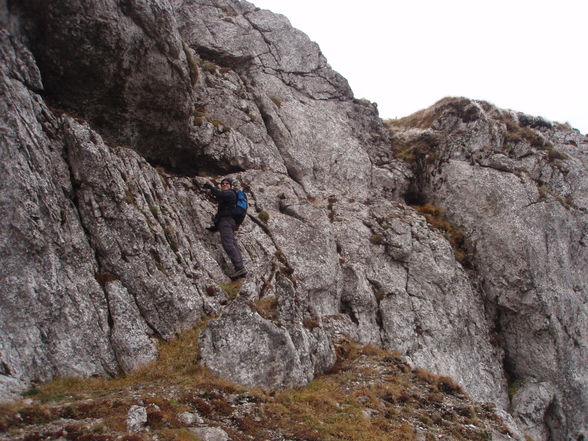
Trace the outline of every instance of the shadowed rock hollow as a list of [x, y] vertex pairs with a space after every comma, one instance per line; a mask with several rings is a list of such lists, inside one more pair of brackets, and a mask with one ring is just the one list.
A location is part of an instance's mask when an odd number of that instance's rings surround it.
[[[341, 335], [401, 352], [413, 364], [456, 379], [475, 399], [494, 402], [510, 412], [522, 432], [536, 439], [576, 439], [587, 432], [587, 290], [587, 138], [569, 127], [464, 98], [448, 98], [412, 116], [383, 124], [373, 103], [355, 99], [345, 79], [331, 69], [317, 46], [282, 17], [243, 1], [164, 1], [47, 2], [2, 2], [0, 90], [2, 113], [0, 354], [0, 397], [10, 400], [35, 382], [62, 376], [112, 375], [130, 371], [157, 357], [156, 339], [167, 339], [213, 315], [201, 337], [202, 362], [214, 371], [243, 384], [274, 388], [302, 386], [336, 362], [332, 337]], [[205, 230], [216, 207], [201, 184], [225, 174], [235, 177], [247, 191], [252, 208], [238, 236], [250, 273], [235, 300], [225, 293], [229, 265], [216, 237]]]

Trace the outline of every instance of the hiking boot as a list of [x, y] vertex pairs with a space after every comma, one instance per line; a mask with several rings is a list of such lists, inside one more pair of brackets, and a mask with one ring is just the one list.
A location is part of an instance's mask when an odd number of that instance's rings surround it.
[[214, 232], [218, 231], [218, 229], [216, 225], [212, 225], [214, 226], [207, 227], [205, 228], [209, 231]]
[[243, 267], [235, 272], [234, 274], [229, 277], [233, 280], [234, 280], [245, 277], [247, 274], [247, 272], [245, 268]]

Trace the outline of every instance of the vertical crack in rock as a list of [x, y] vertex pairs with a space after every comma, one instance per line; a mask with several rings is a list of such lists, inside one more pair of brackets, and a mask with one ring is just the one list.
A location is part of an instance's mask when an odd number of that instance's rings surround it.
[[[271, 106], [266, 98], [260, 96], [254, 91], [252, 91], [257, 106], [262, 116], [268, 135], [270, 136], [278, 150], [286, 167], [289, 176], [300, 185], [304, 187], [303, 173], [296, 161], [289, 152], [287, 137], [293, 137], [287, 125], [282, 122], [280, 124], [276, 124], [275, 117], [279, 118], [279, 114], [271, 110]], [[288, 133], [287, 135], [283, 134], [285, 129]]]

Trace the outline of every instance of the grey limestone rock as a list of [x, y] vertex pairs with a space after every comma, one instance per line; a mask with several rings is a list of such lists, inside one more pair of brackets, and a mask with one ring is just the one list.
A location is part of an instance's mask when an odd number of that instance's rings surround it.
[[147, 409], [142, 406], [135, 405], [130, 408], [127, 417], [127, 427], [129, 432], [134, 433], [142, 431], [146, 427], [147, 423]]
[[197, 424], [202, 424], [205, 422], [204, 421], [200, 415], [196, 412], [183, 412], [178, 415], [178, 419], [181, 423], [186, 425], [189, 426], [193, 426]]
[[541, 438], [549, 435], [563, 439], [572, 427], [584, 427], [587, 413], [586, 377], [587, 347], [586, 275], [588, 271], [586, 197], [587, 138], [563, 125], [555, 125], [517, 113], [500, 110], [486, 103], [460, 99], [441, 101], [420, 116], [421, 121], [432, 120], [431, 129], [436, 132], [435, 157], [430, 156], [422, 170], [419, 191], [429, 201], [447, 210], [447, 216], [465, 232], [468, 248], [473, 255], [484, 303], [504, 351], [504, 367], [512, 381], [542, 385], [542, 390], [557, 391], [542, 395], [523, 393], [516, 398], [516, 408], [535, 407], [534, 414], [541, 422], [542, 429], [536, 427], [531, 431]]
[[[42, 71], [44, 93], [52, 102], [82, 118], [90, 120], [108, 138], [119, 143], [136, 146], [148, 157], [163, 162], [170, 151], [176, 151], [189, 140], [189, 128], [192, 115], [191, 84], [185, 56], [176, 27], [172, 6], [167, 0], [151, 0], [144, 2], [122, 1], [84, 2], [68, 1], [57, 3], [34, 0], [27, 0], [20, 2], [9, 2], [9, 12], [23, 23], [20, 28], [28, 41], [36, 60]], [[162, 120], [167, 120], [168, 124], [162, 125]]]
[[227, 434], [223, 429], [216, 427], [198, 427], [194, 428], [190, 428], [189, 431], [195, 434], [204, 441], [229, 441], [230, 439]]
[[299, 387], [308, 383], [317, 372], [323, 372], [332, 366], [335, 361], [334, 349], [326, 333], [320, 329], [305, 325], [299, 308], [296, 304], [296, 294], [288, 280], [278, 275], [276, 279], [278, 298], [263, 305], [264, 298], [255, 303], [242, 299], [237, 300], [226, 310], [221, 318], [210, 322], [200, 338], [202, 359], [204, 364], [220, 375], [231, 378], [241, 384], [271, 388]]
[[[40, 97], [29, 90], [23, 81], [26, 76], [13, 75], [6, 68], [31, 64], [27, 62], [5, 65], [0, 74], [2, 144], [1, 153], [2, 173], [0, 199], [2, 226], [0, 279], [3, 293], [0, 297], [0, 365], [4, 366], [0, 380], [0, 384], [9, 386], [18, 383], [21, 389], [32, 380], [45, 381], [57, 375], [76, 375], [113, 374], [117, 372], [117, 365], [112, 348], [104, 331], [108, 326], [106, 302], [100, 286], [94, 277], [98, 270], [93, 251], [72, 199], [74, 194], [67, 165], [63, 160], [64, 142], [58, 137], [59, 122]], [[3, 50], [11, 50], [5, 46], [11, 40], [3, 39]], [[21, 48], [19, 53], [27, 52]]]
[[[586, 137], [568, 127], [467, 99], [447, 99], [386, 128], [372, 103], [354, 98], [346, 80], [329, 67], [318, 46], [280, 16], [240, 0], [173, 0], [78, 2], [1, 1], [0, 64], [0, 210], [0, 400], [12, 399], [33, 383], [61, 376], [117, 375], [157, 358], [156, 338], [167, 340], [213, 316], [200, 338], [202, 362], [215, 372], [243, 384], [272, 388], [302, 386], [333, 365], [336, 356], [331, 338], [340, 336], [402, 352], [413, 364], [453, 378], [476, 400], [492, 401], [511, 413], [522, 431], [538, 440], [576, 438], [587, 431], [587, 223]], [[216, 205], [202, 184], [228, 174], [238, 180], [249, 196], [250, 213], [237, 235], [249, 273], [235, 298], [224, 290], [232, 269], [216, 234], [207, 232]], [[460, 249], [453, 249], [448, 238], [409, 205], [427, 202], [443, 209], [448, 220], [464, 234]], [[523, 386], [512, 394], [514, 379]], [[469, 263], [458, 256], [467, 252]]]

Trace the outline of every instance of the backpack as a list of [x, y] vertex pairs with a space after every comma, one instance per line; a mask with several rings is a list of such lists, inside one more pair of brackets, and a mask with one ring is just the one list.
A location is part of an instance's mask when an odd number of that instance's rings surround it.
[[242, 223], [245, 218], [248, 206], [248, 202], [246, 194], [241, 190], [234, 190], [236, 197], [236, 203], [233, 209], [233, 215], [238, 227]]

